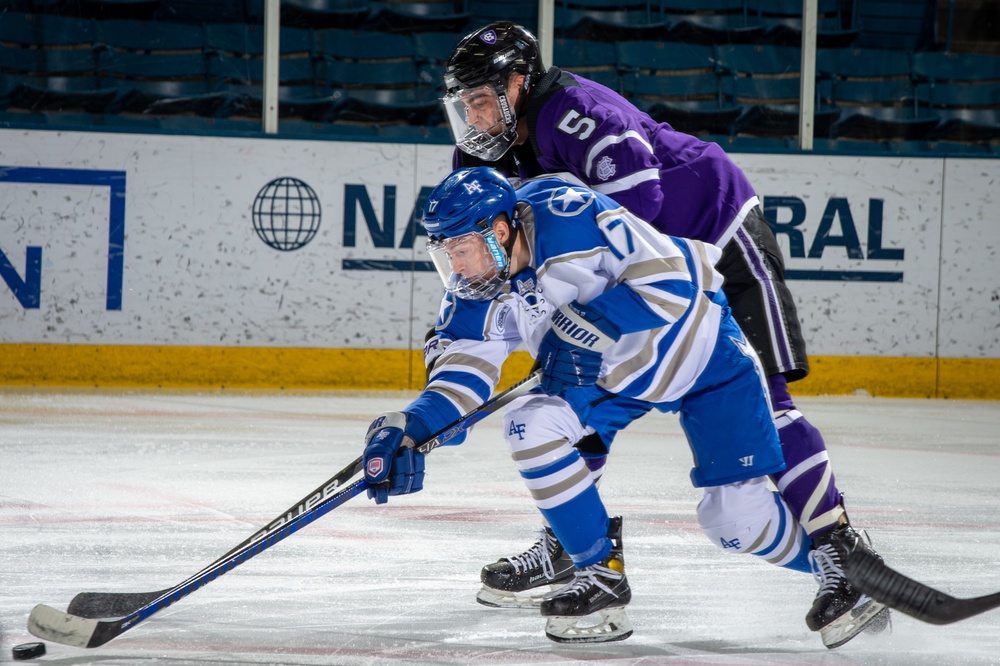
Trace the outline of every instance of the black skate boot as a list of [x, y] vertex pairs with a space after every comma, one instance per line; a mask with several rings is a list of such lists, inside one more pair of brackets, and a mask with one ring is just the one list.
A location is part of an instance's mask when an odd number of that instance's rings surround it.
[[518, 555], [501, 559], [484, 567], [481, 573], [482, 588], [477, 595], [477, 601], [483, 605], [505, 608], [533, 608], [539, 605], [544, 594], [554, 589], [553, 585], [562, 584], [572, 579], [575, 568], [571, 559], [549, 527], [545, 527], [538, 542], [527, 551]]
[[848, 555], [858, 549], [865, 549], [875, 554], [865, 537], [854, 530], [849, 523], [843, 523], [827, 533], [813, 539], [813, 548], [809, 555], [813, 575], [820, 587], [813, 604], [805, 620], [810, 630], [819, 631], [825, 646], [831, 649], [841, 646], [863, 631], [878, 633], [884, 630], [890, 623], [889, 608], [862, 594], [851, 585], [844, 575], [843, 567]]
[[[608, 535], [613, 544], [610, 553], [602, 562], [580, 569], [575, 569], [572, 581], [545, 596], [541, 604], [541, 614], [547, 618], [546, 635], [553, 641], [566, 643], [605, 642], [624, 640], [632, 634], [632, 627], [624, 607], [631, 601], [630, 587], [625, 575], [621, 536], [621, 518], [612, 518]], [[599, 622], [580, 622], [584, 617], [596, 613], [600, 614]]]

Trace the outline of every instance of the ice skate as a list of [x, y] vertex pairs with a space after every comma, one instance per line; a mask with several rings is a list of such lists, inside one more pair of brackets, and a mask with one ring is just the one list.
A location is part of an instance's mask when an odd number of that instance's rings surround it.
[[476, 598], [479, 603], [492, 607], [509, 608], [534, 608], [539, 606], [544, 595], [562, 584], [571, 580], [575, 569], [572, 561], [550, 528], [545, 526], [538, 541], [524, 553], [499, 560], [484, 567], [481, 573], [482, 586]]
[[848, 581], [843, 572], [843, 564], [848, 554], [859, 548], [866, 549], [874, 553], [865, 537], [856, 532], [848, 523], [843, 523], [827, 533], [814, 539], [813, 550], [808, 554], [814, 577], [821, 587], [806, 618], [807, 625], [811, 630], [820, 632], [824, 645], [831, 649], [841, 646], [863, 631], [875, 633], [883, 631], [890, 623], [889, 609], [884, 605], [860, 593]]
[[608, 535], [613, 544], [611, 552], [602, 562], [582, 569], [575, 569], [570, 583], [544, 596], [541, 605], [541, 614], [547, 618], [546, 635], [553, 641], [567, 643], [583, 643], [620, 641], [629, 637], [633, 630], [625, 609], [631, 598], [630, 587], [624, 572], [621, 537], [621, 518], [613, 518]]

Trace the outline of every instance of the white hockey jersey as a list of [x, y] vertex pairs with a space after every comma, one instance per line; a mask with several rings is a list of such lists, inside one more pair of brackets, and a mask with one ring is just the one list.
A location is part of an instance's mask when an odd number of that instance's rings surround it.
[[487, 400], [496, 387], [504, 360], [522, 344], [535, 357], [554, 310], [574, 300], [597, 309], [623, 332], [621, 339], [604, 352], [600, 389], [655, 404], [677, 400], [690, 389], [706, 365], [715, 346], [724, 303], [720, 292], [724, 278], [712, 268], [722, 252], [713, 245], [665, 236], [604, 195], [551, 176], [525, 182], [517, 191], [519, 220], [531, 250], [530, 266], [511, 277], [504, 291], [489, 301], [462, 300], [446, 293], [441, 305], [436, 326], [443, 349], [422, 395], [405, 410], [417, 416], [434, 432]]

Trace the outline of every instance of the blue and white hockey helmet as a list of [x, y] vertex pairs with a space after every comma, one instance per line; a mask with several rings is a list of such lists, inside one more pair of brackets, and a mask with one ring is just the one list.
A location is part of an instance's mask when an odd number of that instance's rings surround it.
[[514, 188], [507, 179], [496, 170], [486, 167], [457, 169], [434, 189], [426, 199], [421, 222], [429, 236], [426, 247], [446, 289], [460, 298], [472, 300], [486, 300], [496, 295], [507, 281], [510, 267], [509, 252], [495, 237], [492, 226], [494, 219], [505, 214], [512, 226], [516, 226], [515, 207], [517, 200]]

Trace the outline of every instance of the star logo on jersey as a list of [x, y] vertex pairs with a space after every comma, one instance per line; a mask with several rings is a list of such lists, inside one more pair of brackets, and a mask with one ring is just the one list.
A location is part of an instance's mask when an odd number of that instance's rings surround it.
[[548, 207], [551, 212], [560, 216], [573, 216], [578, 214], [590, 205], [594, 199], [594, 194], [586, 190], [579, 189], [572, 187], [561, 187], [553, 192], [550, 197], [548, 203]]

